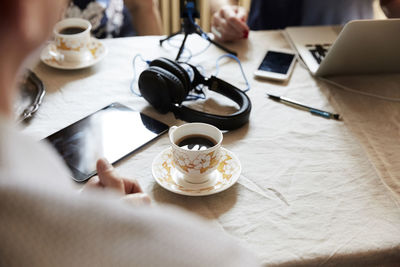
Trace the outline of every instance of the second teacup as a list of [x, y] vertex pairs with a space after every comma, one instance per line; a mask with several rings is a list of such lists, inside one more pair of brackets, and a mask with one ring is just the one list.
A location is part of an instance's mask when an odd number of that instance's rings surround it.
[[54, 27], [54, 33], [55, 43], [57, 50], [62, 56], [64, 61], [75, 62], [83, 62], [89, 60], [91, 55], [88, 46], [91, 37], [90, 32], [92, 27], [89, 21], [83, 19], [77, 18], [70, 18], [59, 21]]
[[210, 179], [209, 175], [217, 168], [221, 158], [221, 145], [223, 138], [222, 132], [217, 128], [211, 125], [203, 123], [188, 123], [178, 127], [174, 126], [169, 129], [169, 136], [172, 149], [173, 160], [176, 168], [183, 174], [186, 181], [193, 183], [202, 183]]

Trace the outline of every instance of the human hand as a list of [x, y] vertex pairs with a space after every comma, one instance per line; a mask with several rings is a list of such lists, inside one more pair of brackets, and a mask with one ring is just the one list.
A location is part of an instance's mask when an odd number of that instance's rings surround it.
[[399, 18], [400, 16], [400, 0], [380, 0], [380, 4], [383, 11], [388, 18]]
[[150, 204], [151, 200], [149, 196], [145, 194], [139, 184], [136, 180], [129, 179], [122, 177], [116, 173], [113, 166], [105, 159], [99, 159], [96, 166], [98, 175], [90, 179], [85, 186], [84, 190], [90, 188], [105, 189], [109, 189], [114, 191], [123, 196], [122, 198], [128, 202], [132, 204]]
[[247, 17], [247, 13], [246, 9], [240, 6], [224, 5], [219, 11], [215, 12], [212, 18], [212, 25], [211, 29], [214, 34], [217, 41], [233, 41], [248, 37], [249, 32], [249, 28], [246, 23]]

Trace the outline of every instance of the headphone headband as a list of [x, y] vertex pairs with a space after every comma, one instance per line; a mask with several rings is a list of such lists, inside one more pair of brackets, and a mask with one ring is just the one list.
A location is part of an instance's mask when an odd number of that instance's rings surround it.
[[214, 76], [209, 79], [203, 85], [207, 85], [209, 89], [225, 96], [231, 99], [239, 105], [240, 109], [236, 112], [232, 114], [223, 116], [207, 113], [195, 110], [183, 105], [172, 104], [171, 109], [176, 118], [189, 122], [202, 122], [211, 124], [222, 130], [231, 130], [239, 128], [248, 122], [251, 108], [251, 103], [247, 95], [239, 89], [228, 83]]
[[[214, 76], [206, 79], [193, 65], [186, 64], [192, 68], [194, 73], [194, 77], [190, 84], [190, 89], [187, 85], [187, 81], [190, 81], [188, 73], [177, 63], [164, 58], [160, 58], [151, 62], [149, 68], [142, 72], [139, 78], [139, 89], [144, 98], [160, 112], [165, 113], [169, 111], [173, 112], [176, 118], [189, 122], [202, 122], [211, 124], [222, 130], [231, 130], [239, 128], [248, 122], [251, 109], [251, 101], [245, 93], [236, 87]], [[223, 95], [229, 98], [238, 104], [240, 108], [237, 112], [229, 115], [221, 115], [211, 114], [195, 110], [183, 105], [182, 102], [191, 90], [200, 84], [207, 86], [210, 90]], [[186, 76], [182, 79], [182, 73]]]

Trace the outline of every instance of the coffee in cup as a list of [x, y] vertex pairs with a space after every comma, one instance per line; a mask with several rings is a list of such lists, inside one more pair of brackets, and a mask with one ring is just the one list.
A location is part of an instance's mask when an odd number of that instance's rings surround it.
[[183, 176], [186, 181], [192, 183], [202, 183], [210, 179], [210, 174], [216, 170], [221, 158], [221, 145], [223, 138], [222, 132], [217, 128], [211, 125], [203, 123], [188, 123], [178, 127], [174, 126], [169, 129], [169, 136], [172, 149], [172, 154], [174, 165], [184, 176]]
[[69, 18], [58, 22], [54, 27], [54, 34], [56, 49], [60, 54], [64, 61], [73, 62], [83, 62], [89, 60], [91, 56], [88, 46], [90, 42], [90, 32], [92, 27], [89, 21], [84, 19], [76, 18]]
[[215, 140], [208, 136], [199, 134], [195, 134], [191, 135], [185, 136], [176, 142], [179, 147], [190, 150], [203, 150], [207, 149], [216, 145], [217, 143]]
[[82, 27], [72, 26], [71, 27], [67, 27], [60, 30], [59, 33], [63, 35], [66, 35], [77, 34], [85, 31], [86, 29]]

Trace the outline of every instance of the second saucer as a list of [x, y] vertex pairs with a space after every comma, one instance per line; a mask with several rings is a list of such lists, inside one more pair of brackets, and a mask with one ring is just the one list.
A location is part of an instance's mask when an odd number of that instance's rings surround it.
[[83, 61], [71, 62], [63, 60], [62, 54], [58, 51], [54, 42], [49, 43], [43, 50], [40, 57], [42, 61], [47, 65], [55, 68], [60, 69], [72, 70], [86, 68], [92, 66], [102, 60], [106, 56], [107, 52], [107, 47], [99, 40], [93, 37], [92, 37], [89, 44], [86, 46], [89, 52], [89, 56], [87, 60]]

